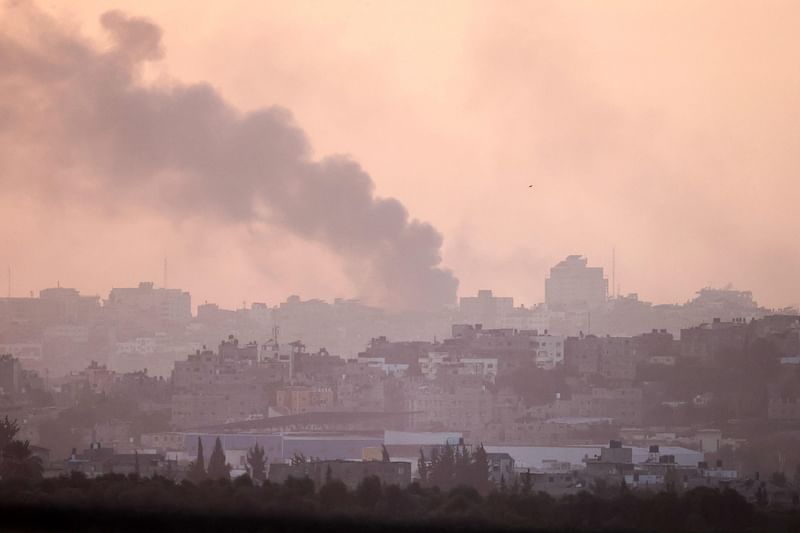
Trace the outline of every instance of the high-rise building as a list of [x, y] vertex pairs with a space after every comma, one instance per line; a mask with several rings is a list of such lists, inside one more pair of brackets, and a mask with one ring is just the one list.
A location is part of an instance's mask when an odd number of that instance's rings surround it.
[[512, 314], [514, 310], [514, 302], [512, 297], [500, 297], [494, 296], [492, 290], [479, 290], [477, 296], [473, 297], [461, 297], [459, 303], [459, 320], [466, 323], [480, 323], [487, 327], [497, 327], [500, 320]]
[[166, 322], [188, 322], [191, 318], [191, 298], [189, 293], [178, 289], [155, 288], [153, 282], [141, 282], [137, 288], [113, 288], [106, 303], [106, 307], [124, 317], [128, 315], [145, 315]]
[[588, 267], [586, 258], [579, 255], [571, 255], [550, 269], [550, 277], [545, 280], [545, 300], [548, 308], [557, 311], [579, 312], [584, 311], [600, 306], [607, 301], [608, 293], [608, 281], [604, 276], [602, 267]]

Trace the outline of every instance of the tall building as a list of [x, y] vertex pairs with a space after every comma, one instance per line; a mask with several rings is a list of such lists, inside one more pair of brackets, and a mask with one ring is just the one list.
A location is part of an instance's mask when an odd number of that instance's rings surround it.
[[545, 300], [548, 308], [556, 311], [579, 312], [602, 306], [607, 300], [608, 294], [608, 281], [604, 276], [602, 267], [588, 267], [586, 258], [579, 255], [571, 255], [550, 269], [550, 277], [545, 280]]
[[25, 332], [27, 328], [34, 332], [33, 336], [38, 336], [45, 327], [54, 325], [85, 324], [97, 316], [100, 311], [99, 296], [82, 296], [76, 289], [59, 287], [40, 290], [40, 298], [28, 297], [16, 297], [0, 298], [0, 329], [10, 328], [18, 333]]
[[106, 303], [107, 307], [117, 313], [120, 318], [128, 318], [129, 314], [135, 317], [142, 315], [157, 319], [163, 322], [188, 322], [191, 318], [191, 298], [189, 293], [178, 289], [154, 288], [153, 282], [140, 282], [137, 288], [113, 288]]
[[514, 302], [512, 297], [500, 297], [494, 296], [492, 290], [479, 290], [477, 296], [473, 297], [461, 297], [459, 301], [459, 321], [467, 323], [479, 323], [489, 328], [498, 327], [498, 322], [512, 314], [514, 310]]

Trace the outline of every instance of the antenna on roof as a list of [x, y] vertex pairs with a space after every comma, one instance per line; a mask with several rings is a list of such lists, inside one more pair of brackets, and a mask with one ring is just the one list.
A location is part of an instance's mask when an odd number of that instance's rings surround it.
[[616, 294], [616, 274], [615, 251], [615, 247], [612, 247], [612, 286], [611, 290], [613, 298], [617, 298], [618, 294]]
[[11, 268], [9, 264], [8, 269], [8, 296], [10, 299], [11, 295]]
[[165, 256], [164, 260], [163, 271], [163, 286], [166, 290], [167, 287], [168, 276], [167, 278], [168, 271], [167, 258]]

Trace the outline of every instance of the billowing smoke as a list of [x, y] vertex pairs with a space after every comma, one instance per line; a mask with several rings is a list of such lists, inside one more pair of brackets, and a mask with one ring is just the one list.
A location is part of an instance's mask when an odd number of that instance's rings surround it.
[[60, 26], [56, 21], [24, 3], [7, 9], [7, 20], [0, 28], [0, 181], [7, 189], [33, 179], [43, 194], [109, 203], [133, 203], [155, 209], [169, 217], [211, 217], [224, 224], [275, 224], [300, 237], [320, 243], [341, 256], [357, 287], [372, 301], [403, 308], [430, 308], [454, 302], [458, 282], [451, 272], [440, 267], [441, 236], [431, 225], [411, 219], [399, 200], [375, 197], [373, 179], [355, 162], [341, 155], [313, 161], [307, 137], [286, 109], [277, 106], [242, 114], [231, 106], [210, 86], [203, 84], [145, 84], [140, 80], [143, 66], [162, 57], [161, 30], [151, 22], [115, 11], [104, 14], [100, 21], [112, 38], [113, 45], [105, 50]]

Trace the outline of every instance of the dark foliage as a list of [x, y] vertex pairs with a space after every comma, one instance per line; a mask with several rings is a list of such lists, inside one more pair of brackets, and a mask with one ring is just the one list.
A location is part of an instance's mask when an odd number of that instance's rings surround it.
[[225, 457], [220, 438], [216, 437], [215, 445], [209, 460], [207, 474], [208, 478], [212, 480], [230, 480], [230, 466], [225, 462]]
[[448, 491], [413, 484], [406, 488], [382, 485], [377, 478], [368, 478], [352, 492], [341, 481], [332, 480], [316, 492], [310, 479], [290, 479], [284, 484], [254, 485], [248, 477], [227, 480], [175, 483], [163, 477], [146, 478], [113, 474], [90, 480], [77, 473], [68, 477], [40, 480], [0, 480], [0, 514], [6, 531], [339, 531], [476, 531], [480, 530], [601, 531], [796, 531], [800, 530], [800, 513], [750, 505], [736, 491], [702, 488], [680, 493], [639, 493], [618, 490], [605, 497], [585, 492], [557, 499], [544, 494], [519, 490], [493, 491], [483, 496], [476, 488], [460, 486]]
[[29, 442], [13, 439], [19, 431], [19, 426], [16, 420], [11, 421], [6, 415], [5, 420], [0, 420], [0, 479], [8, 481], [35, 481], [41, 479], [43, 472], [43, 467], [41, 459], [32, 453]]
[[267, 457], [265, 453], [265, 449], [256, 443], [251, 450], [248, 450], [247, 459], [249, 474], [253, 481], [260, 484], [266, 479], [266, 467]]
[[187, 479], [191, 482], [195, 483], [199, 483], [208, 478], [205, 468], [205, 462], [202, 441], [198, 436], [198, 451], [196, 460], [190, 464], [187, 475]]

